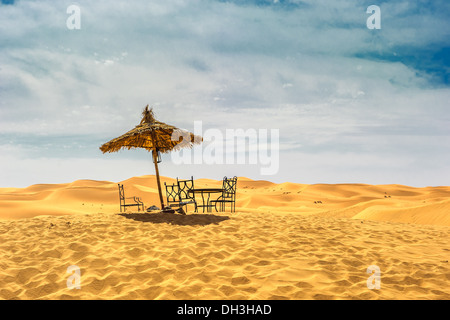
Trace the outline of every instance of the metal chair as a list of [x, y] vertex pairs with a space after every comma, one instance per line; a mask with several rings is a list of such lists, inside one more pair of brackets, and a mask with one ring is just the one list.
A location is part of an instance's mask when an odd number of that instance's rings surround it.
[[177, 184], [174, 184], [168, 185], [165, 183], [164, 183], [166, 191], [166, 195], [167, 205], [170, 207], [179, 207], [180, 200], [179, 193], [179, 189]]
[[[137, 206], [138, 207], [138, 211], [140, 211], [141, 207], [144, 212], [144, 204], [139, 197], [130, 197], [126, 198], [125, 196], [123, 184], [118, 184], [119, 189], [120, 207], [120, 212], [122, 212], [122, 208], [123, 208], [125, 213], [127, 207]], [[126, 199], [133, 199], [134, 201], [134, 203], [126, 203]]]
[[225, 207], [226, 203], [230, 203], [230, 212], [235, 212], [236, 191], [237, 183], [237, 178], [236, 176], [232, 178], [230, 178], [224, 177], [223, 181], [222, 190], [223, 188], [222, 195], [216, 200], [211, 200], [210, 203], [214, 203], [214, 206], [216, 210], [216, 212], [218, 212], [217, 207], [217, 203], [221, 204], [220, 205], [220, 209], [221, 211], [225, 211]]
[[189, 204], [195, 204], [195, 211], [197, 211], [197, 204], [195, 200], [192, 195], [187, 191], [193, 189], [193, 178], [190, 180], [180, 180], [179, 181], [177, 177], [177, 183], [168, 185], [164, 183], [166, 191], [166, 197], [168, 206], [172, 208], [175, 207], [180, 207], [180, 213], [185, 213], [183, 207]]
[[191, 179], [187, 180], [179, 180], [177, 177], [177, 183], [179, 190], [179, 194], [180, 200], [184, 205], [193, 204], [194, 204], [195, 208], [195, 212], [197, 212], [197, 202], [196, 202], [194, 194], [190, 192], [190, 191], [194, 189], [194, 183], [193, 176], [191, 176]]

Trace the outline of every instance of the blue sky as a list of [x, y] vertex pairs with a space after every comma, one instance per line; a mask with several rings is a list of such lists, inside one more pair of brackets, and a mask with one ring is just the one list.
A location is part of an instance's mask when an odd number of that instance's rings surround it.
[[[202, 121], [204, 129], [280, 129], [280, 170], [273, 176], [261, 176], [258, 165], [175, 165], [168, 154], [164, 156], [160, 171], [165, 176], [221, 179], [223, 175], [235, 175], [278, 182], [402, 184], [415, 186], [448, 185], [450, 174], [449, 84], [450, 8], [448, 1], [235, 1], [176, 0], [170, 1], [57, 1], [2, 1], [0, 11], [0, 187], [22, 187], [37, 183], [57, 183], [83, 179], [119, 181], [134, 176], [154, 173], [148, 152], [137, 150], [104, 155], [97, 149], [101, 144], [133, 128], [139, 122], [141, 109], [148, 104], [153, 105], [159, 120], [193, 131], [194, 121]], [[68, 5], [77, 4], [81, 10], [81, 30], [69, 30], [66, 25]], [[368, 30], [366, 25], [368, 5], [378, 5], [381, 9], [381, 30]]]

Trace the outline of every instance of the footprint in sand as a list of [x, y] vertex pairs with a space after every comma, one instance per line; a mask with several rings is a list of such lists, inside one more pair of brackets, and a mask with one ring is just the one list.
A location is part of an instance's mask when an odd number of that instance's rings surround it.
[[137, 247], [127, 251], [126, 253], [130, 256], [134, 258], [141, 256], [144, 252], [144, 250], [140, 248], [137, 248]]
[[250, 283], [250, 281], [246, 276], [242, 275], [240, 276], [236, 276], [231, 279], [231, 284], [235, 286], [240, 285], [244, 285]]

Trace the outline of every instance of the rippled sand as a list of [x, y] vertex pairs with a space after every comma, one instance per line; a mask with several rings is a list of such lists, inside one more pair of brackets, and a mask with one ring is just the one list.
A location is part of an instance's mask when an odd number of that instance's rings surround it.
[[[399, 186], [273, 184], [269, 182], [239, 179], [237, 212], [172, 214], [118, 213], [117, 185], [109, 182], [80, 181], [70, 184], [33, 186], [26, 189], [0, 189], [0, 268], [0, 299], [450, 299], [450, 229], [448, 221], [449, 188], [414, 188]], [[125, 191], [132, 195], [139, 194], [147, 205], [157, 204], [157, 195], [150, 176], [125, 181]], [[367, 289], [367, 267], [377, 265], [381, 270], [380, 289]], [[67, 279], [72, 275], [66, 272], [70, 265], [77, 265], [81, 270], [80, 289], [68, 290]], [[204, 180], [196, 182], [200, 186], [216, 186], [219, 181]]]

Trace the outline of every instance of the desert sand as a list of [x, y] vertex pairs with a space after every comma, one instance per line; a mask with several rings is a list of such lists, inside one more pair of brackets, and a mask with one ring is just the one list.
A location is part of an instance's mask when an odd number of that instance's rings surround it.
[[[120, 214], [117, 182], [81, 180], [66, 184], [34, 185], [27, 188], [0, 188], [0, 299], [265, 299], [450, 299], [450, 186], [417, 188], [399, 185], [331, 184], [310, 185], [289, 183], [277, 184], [267, 181], [256, 181], [242, 177], [238, 178], [236, 212], [194, 213], [191, 205], [187, 215], [137, 212], [133, 210]], [[126, 196], [140, 196], [146, 206], [159, 205], [155, 176], [141, 176], [123, 181]], [[367, 268], [374, 264], [380, 268], [380, 289], [369, 289]], [[80, 289], [69, 289], [67, 267], [77, 265], [80, 270]], [[219, 187], [222, 181], [200, 179], [195, 181], [196, 187]], [[163, 182], [172, 183], [174, 179], [162, 178]]]

